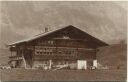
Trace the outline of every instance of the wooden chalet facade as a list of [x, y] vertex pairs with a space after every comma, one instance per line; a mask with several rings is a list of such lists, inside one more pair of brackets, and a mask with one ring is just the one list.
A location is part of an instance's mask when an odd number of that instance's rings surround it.
[[71, 25], [68, 26], [60, 29], [57, 29], [53, 31], [46, 32], [35, 36], [31, 38], [14, 43], [13, 43], [9, 45], [10, 47], [11, 54], [9, 64], [10, 64], [14, 67], [18, 68], [22, 67], [29, 68], [35, 68], [39, 66], [46, 67], [48, 67], [45, 69], [51, 69], [58, 65], [67, 65], [76, 64], [78, 69], [82, 69], [78, 64], [82, 61], [86, 61], [86, 68], [90, 66], [93, 66], [93, 61], [96, 60], [96, 56], [97, 48], [102, 46], [106, 46], [109, 45], [97, 39], [81, 30]]

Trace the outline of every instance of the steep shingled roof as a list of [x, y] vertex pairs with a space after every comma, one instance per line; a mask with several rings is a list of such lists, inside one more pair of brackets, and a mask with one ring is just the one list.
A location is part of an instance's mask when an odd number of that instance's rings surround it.
[[81, 30], [76, 27], [72, 26], [73, 25], [68, 25], [68, 26], [60, 28], [50, 31], [36, 35], [32, 37], [22, 40], [9, 44], [9, 46], [10, 46], [22, 43], [31, 41], [39, 38], [42, 37], [46, 36], [52, 33], [56, 32], [60, 30], [64, 30], [63, 29], [72, 27], [77, 29], [84, 33], [85, 35], [89, 37], [93, 40], [98, 43], [100, 43], [105, 46], [109, 45], [108, 44], [96, 38]]
[[[26, 42], [28, 42], [36, 39], [47, 35], [51, 33], [55, 32], [64, 28], [66, 27], [62, 27], [62, 28], [55, 29], [51, 31], [46, 32], [38, 34], [38, 35], [33, 36], [26, 39], [21, 40], [13, 43], [10, 43], [9, 46], [21, 43]], [[68, 26], [67, 25], [67, 27], [68, 27]]]

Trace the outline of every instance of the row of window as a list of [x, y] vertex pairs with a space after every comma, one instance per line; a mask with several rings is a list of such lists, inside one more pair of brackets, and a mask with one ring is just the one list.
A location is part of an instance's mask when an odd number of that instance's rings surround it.
[[[73, 50], [77, 50], [78, 48], [65, 47], [51, 47], [39, 46], [35, 46], [35, 50], [36, 49], [48, 50], [53, 49], [51, 50], [56, 49], [63, 50], [64, 49]], [[79, 48], [79, 50], [82, 50], [86, 48], [84, 48]]]
[[55, 41], [50, 40], [48, 41], [40, 41], [36, 43], [39, 45], [58, 45], [62, 46], [60, 45], [64, 46], [62, 45], [69, 46], [86, 46], [80, 43], [82, 42], [78, 42], [76, 41], [77, 42], [71, 41], [59, 41], [55, 42]]
[[49, 41], [38, 41], [38, 44], [51, 44], [51, 45], [55, 44], [55, 42], [51, 40]]
[[72, 54], [76, 54], [78, 52], [74, 51], [68, 51], [64, 52], [64, 51], [59, 52], [61, 51], [57, 52], [45, 52], [39, 51], [35, 51], [35, 54], [38, 55], [49, 55], [58, 54], [62, 55], [60, 54], [65, 55], [66, 55], [70, 54], [68, 55]]
[[35, 46], [35, 49], [46, 50], [57, 50], [55, 49], [62, 50], [67, 50], [65, 49], [72, 50], [93, 50], [91, 49], [90, 49], [86, 48], [88, 49], [84, 48], [80, 48], [68, 47], [54, 47], [42, 46]]
[[[51, 64], [58, 65], [68, 64], [72, 63], [76, 63], [76, 61], [51, 61]], [[43, 61], [38, 63], [42, 64], [50, 64], [50, 62], [48, 61]]]
[[69, 51], [73, 51], [73, 52], [78, 49], [76, 48], [67, 48], [61, 47], [63, 48], [59, 47], [60, 48], [52, 47], [48, 47], [36, 46], [35, 50], [39, 52], [48, 52], [61, 51], [59, 52], [65, 51], [65, 52]]
[[41, 51], [38, 50], [34, 52], [37, 54], [53, 54], [50, 52], [43, 51], [39, 50]]

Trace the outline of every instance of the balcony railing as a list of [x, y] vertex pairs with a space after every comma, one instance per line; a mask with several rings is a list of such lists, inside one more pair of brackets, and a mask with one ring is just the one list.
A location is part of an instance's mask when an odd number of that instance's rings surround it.
[[77, 56], [73, 56], [63, 55], [36, 55], [35, 57], [34, 55], [34, 60], [38, 60], [51, 59], [62, 59], [60, 60], [65, 59], [69, 59], [71, 60], [74, 59], [72, 60], [77, 59]]
[[14, 56], [10, 56], [9, 59], [12, 60], [22, 60], [23, 58], [24, 57]]

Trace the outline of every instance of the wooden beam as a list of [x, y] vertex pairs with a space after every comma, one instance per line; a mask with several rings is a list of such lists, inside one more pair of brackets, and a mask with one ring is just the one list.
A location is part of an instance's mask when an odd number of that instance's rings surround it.
[[23, 50], [22, 51], [22, 55], [25, 67], [26, 70], [27, 67], [24, 55]]

